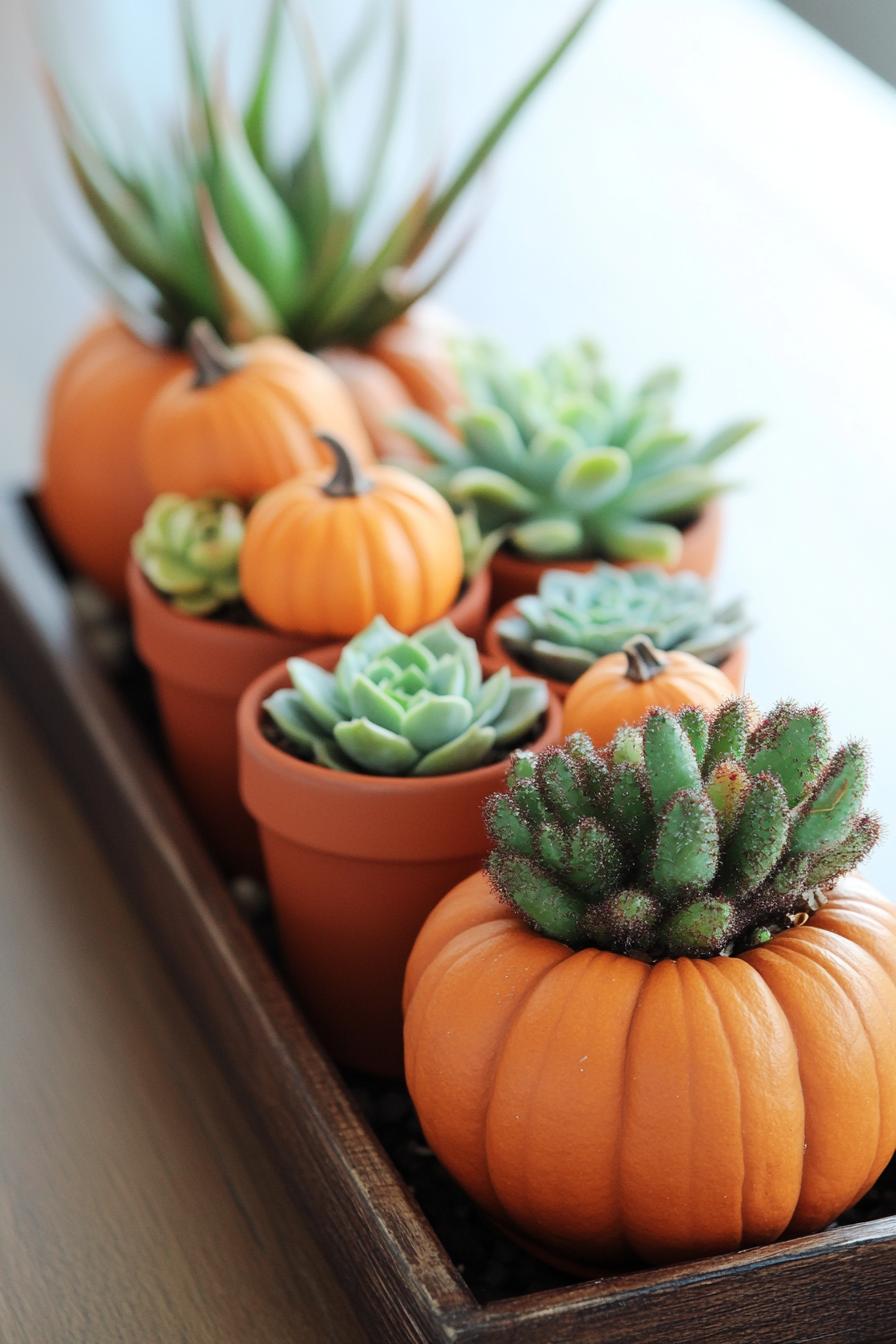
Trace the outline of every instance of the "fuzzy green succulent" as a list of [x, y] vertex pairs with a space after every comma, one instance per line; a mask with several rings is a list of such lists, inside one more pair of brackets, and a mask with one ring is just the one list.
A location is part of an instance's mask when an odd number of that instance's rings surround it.
[[[181, 0], [184, 62], [187, 74], [189, 116], [154, 145], [139, 143], [130, 124], [118, 147], [87, 118], [81, 94], [51, 84], [53, 106], [64, 148], [79, 188], [115, 256], [111, 264], [88, 262], [134, 326], [146, 331], [148, 315], [171, 344], [181, 343], [192, 319], [206, 317], [231, 340], [245, 341], [265, 332], [286, 332], [305, 349], [365, 341], [412, 306], [438, 282], [463, 249], [466, 234], [425, 269], [421, 263], [446, 220], [516, 118], [584, 28], [599, 0], [588, 0], [549, 51], [506, 101], [446, 181], [428, 164], [408, 201], [368, 246], [366, 236], [382, 194], [401, 103], [409, 42], [407, 0], [371, 4], [328, 69], [303, 9], [284, 0], [272, 0], [251, 87], [239, 108], [230, 99], [220, 65], [213, 79], [198, 36], [191, 0]], [[387, 64], [378, 94], [367, 91], [369, 117], [355, 132], [351, 148], [363, 145], [359, 177], [346, 191], [333, 150], [337, 112], [379, 34], [383, 35]], [[296, 32], [299, 59], [289, 72], [290, 82], [303, 85], [309, 113], [278, 157], [271, 133], [274, 91], [290, 27]]]
[[831, 755], [826, 721], [820, 710], [783, 702], [752, 729], [750, 702], [738, 698], [721, 707], [709, 721], [700, 709], [652, 710], [639, 728], [623, 727], [611, 745], [599, 753], [585, 734], [573, 734], [563, 747], [517, 755], [509, 770], [509, 793], [494, 795], [486, 805], [487, 826], [495, 844], [487, 868], [500, 895], [537, 929], [571, 945], [590, 945], [651, 959], [725, 954], [764, 942], [823, 903], [825, 887], [864, 858], [879, 836], [878, 818], [863, 811], [868, 766], [862, 745], [852, 741]]
[[456, 506], [474, 505], [483, 535], [497, 532], [522, 554], [537, 560], [586, 557], [671, 564], [678, 561], [682, 547], [681, 527], [693, 521], [706, 504], [725, 489], [716, 474], [716, 461], [756, 427], [754, 420], [731, 424], [703, 443], [673, 427], [672, 403], [678, 380], [674, 370], [659, 370], [630, 394], [619, 391], [607, 378], [598, 349], [587, 341], [551, 352], [534, 368], [519, 368], [500, 347], [481, 341], [456, 345], [456, 359], [470, 407], [456, 413], [459, 439], [421, 412], [408, 412], [395, 422], [427, 452], [433, 463], [418, 470]]
[[547, 689], [543, 681], [527, 678], [512, 678], [505, 667], [484, 681], [476, 644], [444, 619], [411, 636], [401, 635], [380, 616], [344, 647], [333, 674], [300, 657], [288, 660], [292, 688], [275, 691], [263, 705], [284, 741], [299, 754], [329, 768], [383, 775], [429, 776], [467, 771], [500, 759], [512, 747], [532, 736], [549, 703]]
[[144, 576], [178, 610], [194, 616], [208, 616], [240, 598], [238, 564], [244, 536], [245, 514], [240, 505], [229, 499], [213, 496], [192, 499], [172, 493], [158, 496], [146, 512], [142, 528], [132, 539], [132, 553]]
[[723, 662], [750, 627], [741, 600], [735, 600], [719, 608], [713, 603], [710, 585], [698, 575], [686, 571], [671, 575], [654, 568], [625, 570], [601, 563], [588, 573], [549, 569], [540, 580], [538, 594], [516, 599], [515, 612], [497, 623], [497, 632], [505, 649], [527, 668], [560, 681], [573, 682], [600, 657], [619, 651], [636, 635], [646, 635], [658, 650], [682, 650], [716, 666]]

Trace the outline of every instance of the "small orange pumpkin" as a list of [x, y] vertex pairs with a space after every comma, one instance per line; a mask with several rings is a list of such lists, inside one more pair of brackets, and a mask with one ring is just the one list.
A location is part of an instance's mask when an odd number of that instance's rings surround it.
[[42, 515], [54, 538], [73, 566], [107, 591], [116, 600], [124, 600], [126, 567], [131, 539], [152, 499], [142, 470], [138, 448], [139, 428], [147, 408], [162, 388], [188, 367], [187, 356], [168, 348], [144, 343], [117, 319], [106, 316], [93, 324], [67, 355], [55, 378], [50, 395], [39, 492]]
[[737, 694], [736, 688], [722, 671], [685, 652], [673, 651], [660, 653], [646, 636], [637, 636], [626, 644], [623, 652], [608, 655], [600, 659], [571, 686], [564, 705], [563, 731], [565, 735], [580, 731], [587, 733], [598, 747], [607, 746], [620, 726], [638, 723], [650, 708], [661, 707], [674, 711], [691, 704], [711, 712]]
[[431, 487], [398, 467], [374, 466], [363, 473], [343, 443], [326, 433], [320, 438], [337, 460], [335, 473], [320, 473], [287, 481], [261, 498], [249, 515], [241, 557], [240, 573], [243, 596], [258, 618], [274, 628], [308, 637], [343, 639], [358, 633], [378, 614], [400, 631], [409, 633], [445, 614], [457, 597], [463, 579], [463, 557], [455, 518], [447, 502]]
[[335, 374], [324, 363], [281, 337], [265, 337], [233, 350], [221, 342], [208, 322], [198, 318], [190, 327], [187, 340], [196, 370], [177, 379], [152, 403], [144, 419], [141, 436], [142, 464], [153, 493], [175, 492], [193, 497], [218, 492], [247, 501], [298, 473], [324, 465], [329, 458], [316, 433], [322, 428], [344, 440], [360, 461], [373, 460], [371, 444], [353, 402]]
[[578, 951], [532, 931], [496, 896], [482, 873], [457, 886], [432, 912], [414, 946], [405, 980], [405, 1066], [408, 1085], [429, 1144], [454, 1177], [496, 1220], [523, 1232], [548, 1258], [583, 1270], [632, 1256], [659, 1264], [820, 1230], [868, 1191], [896, 1146], [896, 910], [856, 876], [841, 877], [823, 909], [761, 947], [735, 956], [661, 961], [652, 964], [590, 947]]

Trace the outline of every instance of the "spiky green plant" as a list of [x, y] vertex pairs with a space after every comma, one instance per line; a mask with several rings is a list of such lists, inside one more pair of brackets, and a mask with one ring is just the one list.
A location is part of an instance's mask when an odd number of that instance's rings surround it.
[[[181, 0], [184, 53], [190, 92], [190, 117], [162, 146], [129, 145], [117, 152], [99, 135], [73, 97], [53, 87], [53, 103], [65, 150], [79, 186], [119, 265], [94, 267], [136, 325], [145, 317], [131, 287], [119, 275], [149, 281], [151, 315], [161, 321], [165, 339], [180, 344], [192, 319], [205, 316], [234, 341], [269, 332], [286, 332], [307, 350], [335, 343], [362, 343], [405, 311], [436, 284], [460, 252], [464, 239], [424, 275], [419, 263], [446, 219], [522, 109], [582, 31], [599, 0], [588, 0], [552, 48], [499, 111], [448, 180], [428, 169], [406, 205], [369, 249], [361, 237], [379, 194], [401, 101], [408, 42], [407, 0], [392, 0], [386, 36], [389, 53], [380, 99], [371, 106], [361, 131], [368, 139], [360, 179], [348, 194], [338, 188], [332, 150], [334, 113], [376, 36], [379, 8], [374, 4], [327, 73], [305, 15], [284, 0], [273, 0], [252, 86], [240, 111], [232, 104], [222, 79], [210, 80], [196, 31], [191, 0]], [[283, 29], [289, 18], [297, 34], [309, 106], [307, 129], [296, 136], [283, 163], [270, 144], [271, 104]]]
[[501, 758], [511, 748], [531, 736], [549, 703], [545, 683], [530, 678], [512, 678], [505, 667], [484, 681], [476, 644], [444, 619], [411, 636], [403, 636], [380, 616], [345, 646], [333, 674], [300, 657], [288, 660], [292, 688], [275, 691], [263, 705], [285, 742], [302, 755], [328, 768], [384, 775], [437, 775], [469, 770]]
[[132, 553], [144, 576], [178, 610], [193, 616], [208, 616], [240, 598], [238, 563], [244, 536], [245, 515], [241, 506], [232, 500], [211, 496], [192, 499], [174, 493], [158, 496], [146, 512], [142, 528], [133, 538]]
[[716, 666], [724, 661], [750, 627], [741, 599], [716, 607], [709, 584], [697, 575], [686, 571], [671, 575], [653, 568], [625, 570], [601, 563], [588, 573], [549, 569], [540, 580], [538, 594], [517, 599], [514, 613], [497, 622], [497, 631], [504, 647], [522, 664], [540, 674], [570, 683], [578, 678], [599, 658], [621, 650], [636, 635], [647, 635], [657, 649], [685, 651]]
[[434, 464], [418, 468], [456, 507], [474, 505], [483, 535], [496, 532], [522, 555], [540, 560], [587, 557], [668, 564], [677, 562], [682, 548], [681, 527], [694, 520], [706, 504], [726, 488], [716, 474], [716, 462], [756, 427], [756, 421], [736, 422], [702, 442], [674, 427], [671, 411], [678, 378], [674, 370], [659, 370], [629, 394], [621, 391], [607, 378], [598, 348], [586, 341], [551, 352], [535, 368], [521, 368], [497, 345], [482, 341], [457, 345], [456, 358], [470, 407], [456, 413], [459, 440], [422, 412], [409, 412], [395, 422], [429, 454]]
[[710, 721], [696, 708], [651, 711], [639, 728], [624, 727], [606, 750], [597, 752], [586, 735], [574, 734], [563, 747], [517, 755], [509, 770], [509, 793], [494, 795], [486, 805], [487, 826], [495, 844], [487, 867], [498, 892], [535, 928], [562, 941], [653, 958], [719, 955], [764, 942], [824, 901], [824, 888], [863, 859], [879, 836], [878, 818], [863, 811], [868, 765], [863, 747], [853, 741], [830, 754], [827, 724], [820, 710], [782, 702], [751, 731], [749, 702], [740, 698], [725, 704]]

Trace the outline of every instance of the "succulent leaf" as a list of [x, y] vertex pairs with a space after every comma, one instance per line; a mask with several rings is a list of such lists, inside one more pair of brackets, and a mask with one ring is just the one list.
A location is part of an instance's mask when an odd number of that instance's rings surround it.
[[[302, 657], [287, 660], [292, 689], [276, 691], [263, 706], [285, 740], [297, 752], [335, 769], [364, 771], [371, 774], [428, 776], [466, 771], [497, 760], [506, 749], [532, 736], [549, 702], [545, 683], [526, 678], [512, 678], [505, 668], [484, 682], [475, 644], [444, 619], [410, 637], [398, 633], [380, 616], [344, 647], [333, 673]], [[522, 787], [536, 771], [529, 753], [518, 753], [509, 771], [520, 792], [514, 799], [520, 825], [545, 821], [543, 809], [529, 815]], [[510, 844], [513, 817], [505, 817], [505, 836]]]
[[701, 781], [700, 768], [688, 735], [678, 718], [666, 710], [656, 709], [647, 714], [643, 728], [644, 766], [655, 809], [659, 813], [671, 798], [679, 792], [697, 788]]
[[[655, 709], [600, 751], [578, 734], [535, 759], [524, 753], [508, 771], [507, 792], [486, 804], [487, 829], [495, 846], [488, 868], [503, 897], [546, 933], [576, 946], [586, 944], [648, 958], [725, 955], [760, 945], [819, 908], [836, 879], [862, 861], [879, 836], [879, 820], [861, 809], [868, 769], [863, 748], [851, 742], [828, 758], [826, 725], [818, 722], [818, 711], [784, 703], [748, 732], [755, 715], [748, 699], [722, 705], [709, 722], [691, 706], [676, 713]], [[818, 774], [807, 796], [802, 792], [807, 760]], [[516, 881], [523, 883], [522, 900], [517, 900]]]

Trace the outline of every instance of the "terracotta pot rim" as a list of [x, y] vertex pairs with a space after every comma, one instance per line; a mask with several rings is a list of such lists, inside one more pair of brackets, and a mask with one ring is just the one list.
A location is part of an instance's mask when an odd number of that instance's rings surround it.
[[[269, 742], [260, 731], [261, 703], [273, 690], [290, 687], [285, 659], [261, 675], [243, 692], [237, 711], [238, 733], [244, 749], [251, 751], [261, 765], [270, 771], [308, 783], [326, 778], [329, 787], [348, 792], [375, 787], [378, 793], [386, 791], [399, 795], [444, 792], [446, 788], [467, 791], [470, 781], [501, 777], [514, 750], [535, 748], [551, 734], [559, 731], [562, 712], [556, 697], [549, 687], [548, 707], [535, 736], [517, 746], [511, 747], [500, 760], [468, 770], [429, 776], [395, 776], [336, 770], [299, 758]], [[324, 666], [338, 658], [342, 645], [319, 646], [303, 655]], [[487, 655], [479, 655], [483, 669], [491, 675], [500, 666]]]
[[[562, 698], [568, 693], [578, 678], [568, 682], [528, 667], [506, 649], [497, 628], [498, 623], [517, 613], [518, 598], [513, 598], [500, 607], [490, 617], [485, 630], [484, 645], [486, 654], [502, 662], [516, 675], [537, 677], [545, 681], [554, 694]], [[741, 638], [719, 663], [707, 663], [728, 675], [727, 668], [746, 652], [746, 640]]]

